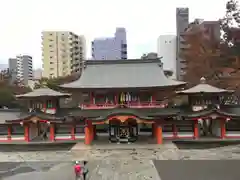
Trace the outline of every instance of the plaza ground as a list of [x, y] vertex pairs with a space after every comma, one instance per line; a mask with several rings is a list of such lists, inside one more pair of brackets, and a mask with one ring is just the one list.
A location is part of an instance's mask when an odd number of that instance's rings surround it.
[[[206, 147], [205, 149], [193, 148], [184, 148], [184, 146], [179, 146], [180, 148], [171, 143], [167, 143], [159, 147], [159, 148], [148, 146], [148, 148], [132, 149], [115, 149], [117, 150], [98, 148], [81, 150], [43, 151], [19, 152], [0, 152], [0, 176], [5, 180], [19, 180], [28, 178], [52, 180], [63, 179], [72, 180], [74, 177], [72, 166], [75, 160], [89, 159], [89, 164], [88, 164], [90, 172], [89, 177], [90, 180], [113, 180], [117, 179], [136, 180], [159, 180], [158, 171], [161, 177], [161, 180], [176, 179], [182, 179], [189, 180], [185, 178], [187, 177], [191, 178], [196, 175], [195, 179], [198, 180], [204, 179], [205, 180], [217, 178], [221, 180], [222, 177], [229, 180], [239, 179], [240, 174], [238, 168], [240, 164], [240, 161], [211, 161], [197, 161], [157, 161], [160, 160], [240, 160], [240, 145], [234, 145], [215, 147]], [[211, 175], [216, 176], [217, 174], [221, 177], [211, 177]], [[182, 162], [183, 164], [178, 164]]]

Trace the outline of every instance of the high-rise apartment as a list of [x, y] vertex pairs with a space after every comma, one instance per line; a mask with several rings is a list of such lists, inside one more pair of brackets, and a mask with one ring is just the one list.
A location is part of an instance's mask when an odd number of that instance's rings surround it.
[[177, 8], [176, 11], [176, 30], [177, 34], [176, 49], [176, 75], [178, 80], [182, 80], [185, 73], [184, 68], [185, 70], [186, 65], [183, 59], [179, 56], [182, 48], [186, 47], [185, 46], [183, 42], [185, 41], [181, 36], [181, 34], [185, 32], [185, 31], [188, 27], [189, 23], [189, 9], [187, 8]]
[[9, 58], [9, 69], [11, 73], [12, 77], [12, 83], [14, 82], [18, 82], [24, 84], [24, 85], [28, 85], [28, 81], [33, 79], [33, 74], [32, 61], [32, 57], [28, 55], [19, 55], [14, 58]]
[[157, 42], [157, 51], [158, 57], [162, 57], [163, 67], [166, 70], [171, 70], [173, 73], [172, 78], [176, 79], [176, 70], [177, 72], [176, 63], [176, 46], [177, 40], [176, 35], [160, 35]]
[[70, 75], [74, 73], [81, 73], [84, 68], [84, 61], [86, 58], [86, 42], [84, 36], [80, 36], [68, 31], [43, 31], [42, 34], [42, 52], [43, 70], [43, 77], [51, 78]]
[[117, 28], [115, 33], [114, 37], [106, 38], [98, 38], [93, 40], [95, 41], [92, 41], [92, 59], [95, 60], [110, 60], [127, 59], [127, 45], [126, 32], [125, 28]]

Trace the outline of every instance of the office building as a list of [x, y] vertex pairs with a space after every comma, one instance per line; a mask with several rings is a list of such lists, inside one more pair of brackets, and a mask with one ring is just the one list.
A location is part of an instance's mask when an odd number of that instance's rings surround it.
[[28, 81], [33, 79], [33, 74], [32, 61], [32, 57], [28, 55], [19, 55], [14, 58], [9, 58], [9, 69], [11, 73], [11, 81], [12, 83], [16, 83], [17, 82], [26, 86], [28, 85]]
[[176, 76], [178, 80], [182, 80], [185, 73], [185, 69], [186, 65], [184, 61], [180, 56], [181, 49], [185, 47], [184, 43], [182, 42], [186, 41], [181, 37], [181, 34], [185, 32], [185, 31], [188, 27], [189, 23], [189, 9], [187, 8], [177, 8], [176, 11], [176, 29], [177, 33], [176, 50]]
[[117, 28], [115, 33], [114, 37], [106, 38], [99, 38], [92, 41], [92, 59], [95, 60], [110, 60], [127, 59], [127, 47], [126, 32], [125, 28]]
[[70, 75], [74, 73], [82, 73], [84, 66], [84, 61], [86, 58], [86, 42], [84, 36], [80, 36], [68, 31], [43, 31], [42, 34], [42, 49], [43, 73], [43, 77], [49, 78], [53, 78], [62, 76], [66, 76]]
[[174, 73], [173, 74], [171, 77], [175, 79], [176, 77], [177, 70], [176, 63], [176, 47], [177, 39], [175, 35], [160, 35], [157, 42], [157, 51], [158, 57], [162, 57], [163, 67], [166, 70], [170, 70]]

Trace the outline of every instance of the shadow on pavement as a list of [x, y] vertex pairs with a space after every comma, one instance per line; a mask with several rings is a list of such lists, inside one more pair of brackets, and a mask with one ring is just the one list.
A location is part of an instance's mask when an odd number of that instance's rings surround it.
[[187, 149], [210, 149], [214, 148], [223, 147], [231, 145], [239, 145], [240, 143], [238, 142], [214, 142], [216, 143], [210, 142], [185, 142], [175, 141], [177, 142], [173, 142], [177, 147], [179, 149], [184, 149], [182, 150]]
[[239, 180], [240, 178], [240, 173], [239, 169], [240, 165], [240, 161], [238, 160], [200, 160], [178, 161], [170, 160], [166, 161], [162, 161], [158, 160], [159, 161], [154, 161], [154, 164], [161, 178], [161, 180]]
[[73, 142], [75, 143], [52, 144], [4, 144], [0, 144], [0, 152], [18, 152], [35, 151], [67, 151], [71, 150], [71, 148], [77, 143]]

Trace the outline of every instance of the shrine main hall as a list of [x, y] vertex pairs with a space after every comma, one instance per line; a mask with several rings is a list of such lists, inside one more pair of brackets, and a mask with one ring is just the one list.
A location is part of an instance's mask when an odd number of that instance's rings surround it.
[[234, 103], [234, 91], [223, 89], [209, 85], [204, 77], [199, 80], [199, 84], [186, 89], [187, 83], [171, 79], [165, 76], [162, 65], [161, 59], [151, 59], [145, 60], [141, 59], [131, 60], [86, 61], [86, 66], [81, 76], [78, 80], [60, 86], [61, 92], [55, 91], [46, 87], [36, 89], [31, 92], [15, 96], [23, 108], [19, 109], [0, 109], [0, 142], [24, 142], [28, 143], [37, 142], [60, 142], [83, 141], [88, 145], [98, 141], [106, 141], [106, 143], [128, 143], [141, 142], [161, 144], [167, 140], [187, 140], [196, 141], [208, 138], [219, 140], [228, 139], [240, 139], [240, 107]]

